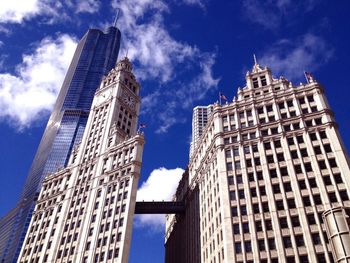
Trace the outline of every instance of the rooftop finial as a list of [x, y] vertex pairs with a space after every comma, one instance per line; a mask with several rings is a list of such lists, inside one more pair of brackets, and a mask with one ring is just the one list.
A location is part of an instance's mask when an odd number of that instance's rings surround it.
[[256, 56], [257, 55], [253, 54], [254, 61], [254, 65], [258, 65], [257, 61]]
[[117, 12], [116, 17], [115, 17], [113, 25], [115, 28], [117, 26], [117, 22], [119, 17], [120, 9], [119, 7], [117, 10]]

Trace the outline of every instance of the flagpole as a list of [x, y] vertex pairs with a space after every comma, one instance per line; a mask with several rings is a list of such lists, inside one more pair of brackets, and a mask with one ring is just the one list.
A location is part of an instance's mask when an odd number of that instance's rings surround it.
[[304, 75], [306, 79], [308, 84], [310, 83], [309, 80], [309, 79], [306, 74], [306, 71], [304, 69]]
[[221, 100], [221, 93], [219, 93], [219, 104], [222, 105]]

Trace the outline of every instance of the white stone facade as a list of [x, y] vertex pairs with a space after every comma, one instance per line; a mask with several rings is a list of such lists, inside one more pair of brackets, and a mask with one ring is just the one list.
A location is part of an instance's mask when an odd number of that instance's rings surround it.
[[48, 176], [44, 181], [30, 225], [21, 252], [18, 262], [123, 262], [128, 262], [134, 211], [135, 207], [137, 187], [141, 168], [144, 139], [142, 134], [137, 133], [137, 124], [141, 98], [139, 96], [140, 87], [132, 72], [132, 66], [128, 59], [124, 58], [116, 66], [103, 80], [95, 95], [87, 124], [82, 141], [79, 147], [73, 151], [69, 164], [66, 168]]
[[256, 63], [253, 70], [246, 75], [246, 87], [239, 89], [237, 95], [232, 102], [225, 105], [216, 104], [196, 148], [192, 154], [189, 166], [189, 178], [191, 187], [199, 185], [200, 218], [201, 262], [218, 263], [289, 262], [333, 262], [321, 214], [328, 208], [340, 206], [349, 206], [350, 182], [349, 160], [339, 134], [333, 114], [327, 102], [322, 86], [311, 78], [308, 84], [293, 85], [284, 78], [275, 79], [268, 68], [262, 68]]

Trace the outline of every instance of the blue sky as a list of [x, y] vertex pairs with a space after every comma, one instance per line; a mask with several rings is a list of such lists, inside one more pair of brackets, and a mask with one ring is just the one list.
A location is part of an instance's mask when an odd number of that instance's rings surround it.
[[[350, 22], [348, 18], [350, 2], [346, 1], [306, 0], [302, 1], [282, 0], [241, 0], [237, 1], [211, 0], [132, 0], [114, 1], [75, 0], [65, 1], [35, 0], [13, 0], [0, 2], [0, 172], [1, 180], [0, 203], [0, 216], [4, 215], [16, 203], [57, 94], [77, 43], [89, 27], [104, 28], [113, 22], [117, 7], [122, 10], [118, 24], [123, 37], [120, 57], [124, 56], [127, 49], [142, 87], [143, 104], [140, 120], [148, 125], [145, 131], [147, 142], [145, 146], [139, 198], [144, 199], [166, 199], [170, 197], [180, 175], [188, 160], [188, 152], [191, 133], [191, 113], [194, 106], [212, 103], [218, 100], [218, 92], [222, 92], [231, 100], [236, 93], [237, 88], [245, 86], [244, 73], [252, 67], [254, 52], [261, 65], [270, 67], [276, 77], [283, 75], [294, 83], [305, 82], [303, 71], [309, 71], [324, 86], [330, 103], [340, 127], [346, 147], [350, 147], [350, 127], [348, 115], [350, 111], [348, 73], [350, 66]], [[130, 262], [164, 262], [164, 230], [162, 217], [136, 217], [133, 235]]]

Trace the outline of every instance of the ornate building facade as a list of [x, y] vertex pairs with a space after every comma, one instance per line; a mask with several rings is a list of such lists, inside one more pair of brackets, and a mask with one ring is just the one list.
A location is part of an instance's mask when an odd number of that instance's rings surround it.
[[[114, 26], [111, 26], [104, 32], [98, 29], [89, 29], [80, 41], [77, 47], [58, 96], [52, 113], [50, 117], [33, 161], [20, 197], [17, 206], [7, 215], [0, 220], [0, 262], [16, 262], [18, 256], [22, 245], [43, 180], [48, 174], [53, 172], [60, 168], [65, 167], [68, 163], [72, 149], [81, 141], [89, 114], [89, 112], [94, 94], [103, 76], [115, 66], [118, 56], [119, 51], [121, 34], [118, 28]], [[11, 222], [8, 222], [8, 217], [14, 213], [16, 215], [11, 217]]]
[[19, 262], [127, 262], [129, 253], [138, 181], [140, 173], [144, 140], [143, 135], [137, 131], [137, 125], [141, 99], [139, 95], [140, 87], [132, 71], [132, 66], [128, 59], [124, 57], [103, 79], [94, 97], [86, 128], [80, 144], [73, 150], [68, 166], [55, 173], [51, 174], [45, 178], [21, 252]]
[[[217, 263], [226, 262], [241, 263], [266, 262], [334, 262], [322, 217], [323, 212], [333, 207], [350, 206], [350, 179], [349, 160], [339, 134], [338, 127], [325, 96], [323, 87], [309, 76], [308, 83], [295, 86], [285, 78], [274, 79], [269, 68], [262, 68], [256, 63], [251, 71], [246, 74], [246, 86], [242, 89], [238, 89], [237, 97], [225, 105], [214, 104], [213, 111], [193, 153], [188, 168], [188, 186], [190, 191], [198, 187], [198, 211], [200, 222], [200, 252], [196, 256], [203, 262]], [[173, 236], [177, 236], [182, 229], [176, 228], [177, 221], [168, 215], [166, 247]], [[177, 190], [181, 191], [182, 185]]]

